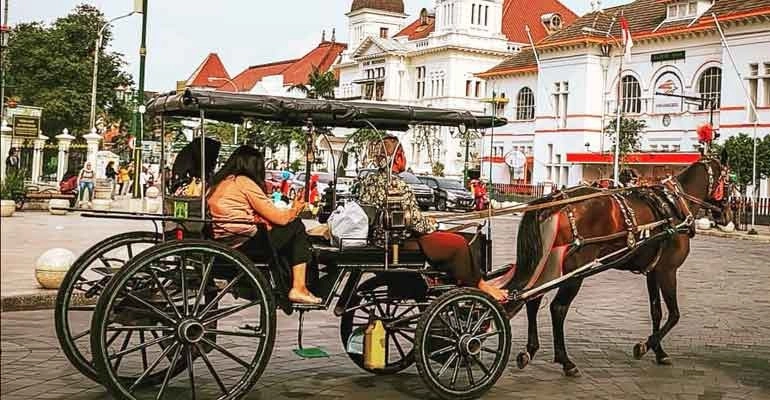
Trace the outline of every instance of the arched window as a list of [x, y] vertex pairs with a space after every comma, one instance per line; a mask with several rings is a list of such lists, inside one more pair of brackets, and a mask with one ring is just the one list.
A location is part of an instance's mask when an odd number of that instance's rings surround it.
[[634, 76], [628, 75], [622, 78], [622, 93], [621, 97], [622, 101], [623, 112], [630, 113], [641, 113], [641, 88], [637, 79]]
[[[720, 67], [710, 67], [703, 72], [698, 82], [699, 93], [701, 97], [706, 98], [713, 99], [714, 103], [714, 107], [718, 109], [720, 107], [721, 83], [721, 76], [722, 72]], [[701, 104], [698, 109], [701, 110], [708, 109], [709, 104]]]
[[517, 98], [517, 120], [529, 120], [534, 119], [535, 109], [535, 100], [534, 95], [531, 89], [527, 87], [523, 87], [519, 92]]

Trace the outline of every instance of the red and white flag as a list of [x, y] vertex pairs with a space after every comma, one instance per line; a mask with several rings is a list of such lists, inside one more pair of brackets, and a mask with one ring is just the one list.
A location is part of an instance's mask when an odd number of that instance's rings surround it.
[[624, 47], [624, 56], [627, 61], [630, 61], [631, 57], [631, 48], [634, 46], [633, 41], [628, 23], [624, 16], [621, 15], [619, 20], [622, 33], [622, 43]]

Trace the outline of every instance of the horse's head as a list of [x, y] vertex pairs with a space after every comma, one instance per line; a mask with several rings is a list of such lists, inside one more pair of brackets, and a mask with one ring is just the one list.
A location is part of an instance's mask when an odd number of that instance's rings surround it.
[[713, 218], [718, 225], [726, 225], [733, 220], [729, 199], [731, 191], [729, 179], [729, 162], [726, 151], [723, 150], [719, 159], [713, 157], [705, 158], [691, 165], [678, 178], [684, 190], [698, 206], [708, 209], [711, 213]]

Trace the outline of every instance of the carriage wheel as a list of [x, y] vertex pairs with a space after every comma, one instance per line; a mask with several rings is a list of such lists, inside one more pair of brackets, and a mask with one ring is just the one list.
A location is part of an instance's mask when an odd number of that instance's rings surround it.
[[[382, 274], [369, 279], [360, 284], [348, 303], [348, 309], [354, 309], [342, 315], [340, 326], [340, 334], [343, 347], [347, 350], [349, 341], [353, 334], [362, 334], [372, 319], [380, 319], [386, 326], [386, 366], [382, 369], [370, 369], [365, 367], [362, 354], [346, 352], [352, 361], [360, 368], [371, 373], [383, 375], [395, 374], [412, 365], [414, 361], [414, 336], [418, 319], [425, 306], [417, 304], [426, 300], [426, 285], [418, 275], [404, 275]], [[388, 326], [398, 320], [403, 322]]]
[[453, 290], [442, 295], [425, 311], [417, 326], [415, 347], [416, 361], [419, 374], [430, 389], [441, 398], [450, 399], [469, 399], [481, 396], [493, 386], [504, 371], [510, 355], [511, 333], [509, 322], [503, 309], [497, 301], [475, 289], [464, 288]]
[[[97, 382], [97, 373], [92, 363], [89, 343], [91, 319], [99, 295], [115, 271], [123, 267], [127, 261], [144, 250], [158, 243], [161, 237], [158, 233], [138, 231], [125, 233], [110, 237], [91, 247], [78, 257], [66, 274], [58, 291], [55, 306], [55, 330], [62, 350], [70, 362], [84, 375]], [[162, 375], [157, 374], [146, 379], [150, 383], [162, 379]]]
[[[166, 243], [153, 247], [132, 260], [109, 282], [97, 304], [92, 324], [91, 345], [95, 364], [102, 382], [113, 396], [119, 399], [203, 398], [234, 399], [248, 391], [258, 380], [266, 365], [275, 340], [276, 324], [275, 308], [270, 286], [262, 275], [244, 255], [216, 242], [197, 240], [186, 240]], [[146, 379], [160, 368], [167, 371], [158, 387], [144, 385]], [[132, 343], [132, 337], [150, 334], [154, 339]], [[179, 364], [187, 371], [174, 378]], [[121, 376], [138, 376], [132, 380], [121, 379]], [[114, 339], [122, 334], [122, 340]]]

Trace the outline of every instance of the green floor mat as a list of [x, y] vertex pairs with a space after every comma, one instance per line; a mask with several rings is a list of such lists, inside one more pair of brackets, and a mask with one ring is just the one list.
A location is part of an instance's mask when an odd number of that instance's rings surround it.
[[326, 351], [321, 348], [315, 347], [308, 347], [306, 348], [298, 348], [293, 350], [294, 353], [303, 358], [320, 358], [329, 357], [329, 355]]

